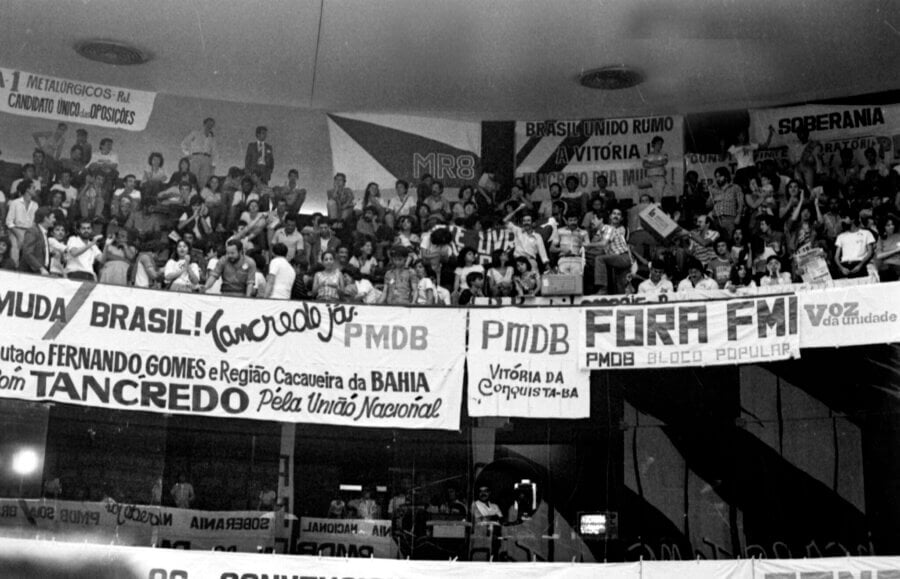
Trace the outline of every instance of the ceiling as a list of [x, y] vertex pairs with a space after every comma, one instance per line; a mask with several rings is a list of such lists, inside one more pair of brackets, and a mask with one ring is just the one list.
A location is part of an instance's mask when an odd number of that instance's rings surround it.
[[[185, 96], [349, 112], [398, 112], [483, 120], [541, 119], [727, 110], [885, 91], [900, 88], [900, 2], [893, 0], [247, 0], [0, 0], [0, 65], [61, 77]], [[142, 66], [116, 67], [90, 62], [75, 54], [73, 45], [87, 39], [123, 40], [155, 56]], [[599, 92], [581, 87], [576, 79], [583, 70], [621, 62], [643, 69], [647, 81], [637, 88]]]

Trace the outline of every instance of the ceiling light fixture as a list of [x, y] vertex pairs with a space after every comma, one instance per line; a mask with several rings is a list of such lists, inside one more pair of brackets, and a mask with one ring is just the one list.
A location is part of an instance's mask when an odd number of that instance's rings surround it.
[[640, 70], [626, 65], [611, 65], [586, 71], [579, 76], [579, 82], [582, 86], [593, 89], [604, 90], [616, 90], [634, 87], [644, 82], [644, 75]]
[[151, 55], [137, 48], [123, 42], [110, 40], [90, 40], [81, 42], [75, 45], [75, 51], [83, 57], [93, 61], [116, 66], [127, 66], [143, 64], [151, 60]]

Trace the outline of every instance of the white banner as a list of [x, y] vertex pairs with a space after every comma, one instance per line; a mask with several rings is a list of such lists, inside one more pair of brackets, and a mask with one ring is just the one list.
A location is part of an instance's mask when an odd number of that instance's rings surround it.
[[142, 132], [146, 127], [154, 105], [156, 93], [46, 76], [29, 72], [0, 67], [0, 111], [17, 115], [42, 118]]
[[583, 337], [579, 346], [579, 367], [589, 369], [620, 368], [650, 368], [761, 363], [799, 357], [798, 314], [797, 296], [790, 295], [749, 297], [720, 301], [582, 308]]
[[289, 542], [291, 535], [291, 520], [296, 521], [296, 517], [288, 514], [256, 511], [205, 511], [167, 507], [109, 502], [92, 502], [60, 501], [49, 499], [0, 499], [0, 533], [55, 540], [72, 540], [140, 546], [158, 546], [167, 548], [240, 552], [289, 552]]
[[246, 299], [162, 292], [1, 272], [0, 277], [0, 396], [33, 401], [51, 401], [114, 409], [367, 427], [458, 429], [461, 403], [467, 312], [463, 309], [406, 308]]
[[802, 348], [847, 346], [896, 342], [900, 341], [900, 282], [864, 285], [853, 287], [838, 287], [829, 289], [798, 292], [800, 308], [800, 342]]
[[[423, 561], [245, 554], [128, 547], [11, 539], [0, 539], [0, 571], [10, 569], [15, 571], [14, 577], [45, 577], [73, 579], [94, 579], [101, 577], [153, 579], [250, 579], [300, 577], [321, 577], [349, 579], [403, 579], [436, 578], [469, 579], [483, 577], [500, 579], [640, 579], [642, 566], [668, 564], [648, 562], [600, 564], [574, 563], [483, 563], [448, 561]], [[748, 574], [732, 576], [750, 579], [750, 561], [744, 561]]]
[[[559, 183], [565, 193], [565, 179], [573, 175], [579, 179], [579, 191], [589, 192], [597, 188], [597, 178], [603, 175], [607, 177], [608, 187], [616, 192], [617, 198], [632, 198], [636, 201], [642, 191], [646, 191], [659, 201], [663, 194], [669, 196], [680, 195], [683, 181], [683, 118], [676, 116], [574, 120], [557, 120], [516, 122], [516, 143], [515, 176], [525, 177], [537, 194], [534, 199], [546, 198], [550, 184]], [[651, 152], [651, 142], [656, 136], [664, 139], [662, 152], [667, 160], [664, 166], [667, 184], [665, 190], [650, 188], [643, 162]]]
[[839, 149], [848, 148], [854, 150], [858, 164], [864, 162], [863, 152], [867, 147], [884, 148], [886, 162], [898, 159], [895, 149], [896, 139], [900, 138], [900, 105], [865, 105], [853, 106], [831, 105], [808, 105], [806, 106], [750, 110], [750, 125], [754, 142], [764, 143], [767, 139], [769, 125], [776, 129], [770, 146], [777, 147], [798, 143], [795, 132], [802, 127], [809, 131], [810, 139], [822, 143], [824, 158], [828, 163], [835, 155], [835, 162], [839, 161]]
[[580, 334], [580, 312], [573, 308], [519, 308], [485, 309], [475, 308], [470, 313], [469, 353], [467, 357], [468, 397], [468, 414], [474, 417], [492, 416], [540, 418], [585, 418], [590, 416], [590, 373], [572, 364]]
[[296, 553], [303, 555], [370, 558], [397, 558], [398, 549], [392, 535], [392, 521], [385, 520], [337, 519], [302, 517], [300, 524], [300, 535]]

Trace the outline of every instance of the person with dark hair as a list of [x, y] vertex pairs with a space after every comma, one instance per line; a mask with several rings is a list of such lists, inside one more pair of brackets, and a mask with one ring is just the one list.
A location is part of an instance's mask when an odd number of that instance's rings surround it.
[[395, 246], [390, 251], [390, 255], [392, 267], [385, 273], [384, 282], [384, 293], [381, 302], [391, 305], [409, 305], [415, 303], [417, 298], [418, 280], [414, 271], [406, 265], [410, 250], [401, 246]]
[[77, 233], [69, 237], [67, 245], [65, 274], [67, 278], [91, 281], [96, 281], [94, 269], [94, 263], [102, 260], [103, 253], [98, 245], [103, 236], [94, 232], [93, 222], [90, 218], [82, 217], [78, 222]]
[[[620, 209], [615, 208], [610, 212], [609, 223], [602, 226], [592, 242], [586, 246], [589, 257], [593, 263], [593, 273], [595, 288], [598, 295], [614, 294], [625, 291], [626, 275], [630, 273], [632, 265], [632, 260], [630, 248], [626, 241], [627, 231], [622, 224], [623, 217]], [[614, 278], [610, 284], [608, 268], [614, 272]]]
[[104, 176], [102, 193], [104, 197], [104, 202], [108, 203], [114, 186], [119, 174], [118, 171], [119, 159], [117, 153], [113, 152], [113, 140], [110, 138], [104, 138], [100, 141], [98, 154], [93, 157], [87, 168], [88, 172]]
[[663, 151], [664, 139], [658, 135], [651, 138], [650, 151], [642, 158], [642, 166], [645, 170], [646, 182], [643, 186], [645, 188], [650, 187], [653, 191], [653, 196], [657, 199], [661, 199], [667, 195], [671, 195], [671, 184], [668, 183], [667, 166], [669, 161], [668, 154]]
[[860, 221], [858, 215], [848, 210], [842, 214], [842, 225], [845, 231], [838, 236], [835, 242], [834, 262], [841, 277], [850, 278], [861, 278], [868, 276], [867, 265], [874, 254], [875, 242], [874, 236], [868, 229], [860, 228]]
[[[520, 206], [508, 214], [503, 220], [514, 236], [515, 257], [523, 257], [529, 260], [534, 271], [539, 271], [538, 258], [542, 264], [548, 264], [549, 260], [543, 238], [534, 228], [533, 216], [525, 210], [525, 204]], [[518, 227], [512, 222], [518, 213], [522, 213]]]
[[665, 267], [664, 263], [658, 260], [652, 260], [649, 265], [649, 278], [639, 284], [637, 290], [637, 294], [648, 294], [669, 293], [674, 292], [674, 287], [672, 283], [665, 275]]
[[305, 244], [303, 236], [297, 229], [298, 218], [295, 214], [287, 213], [283, 219], [283, 227], [277, 228], [271, 236], [270, 241], [270, 246], [280, 243], [285, 245], [287, 250], [286, 258], [288, 262], [294, 263], [297, 259], [305, 259]]
[[766, 264], [766, 274], [761, 278], [759, 283], [761, 287], [781, 285], [790, 285], [792, 282], [790, 273], [786, 272], [782, 272], [782, 264], [781, 259], [777, 256], [773, 255], [768, 257]]
[[723, 238], [719, 238], [714, 242], [715, 252], [714, 257], [708, 262], [707, 267], [720, 289], [724, 289], [729, 279], [733, 263], [728, 240]]
[[491, 268], [487, 270], [486, 277], [487, 293], [492, 297], [512, 296], [514, 292], [513, 283], [513, 279], [514, 267], [512, 254], [508, 250], [500, 249], [492, 251], [492, 259]]
[[753, 278], [752, 272], [746, 263], [737, 263], [732, 268], [729, 279], [725, 289], [732, 291], [746, 287], [756, 287], [757, 285]]
[[55, 215], [47, 206], [36, 209], [34, 220], [34, 225], [25, 231], [19, 261], [19, 270], [28, 273], [36, 273], [47, 276], [50, 268], [50, 251], [48, 237], [55, 223]]
[[538, 294], [540, 289], [540, 277], [538, 273], [532, 269], [532, 264], [527, 258], [519, 256], [515, 258], [515, 271], [513, 275], [513, 281], [517, 296], [534, 296]]
[[103, 264], [100, 273], [99, 281], [106, 284], [124, 286], [129, 285], [129, 272], [137, 254], [137, 250], [130, 242], [130, 232], [126, 229], [120, 228], [108, 237], [103, 249], [103, 253], [100, 260]]
[[189, 293], [198, 289], [200, 281], [200, 267], [192, 258], [192, 248], [187, 241], [182, 239], [176, 243], [174, 252], [166, 263], [163, 275], [168, 288], [172, 291]]
[[17, 266], [11, 255], [10, 248], [10, 242], [8, 237], [0, 237], [0, 269], [10, 271], [16, 271]]
[[353, 216], [355, 201], [354, 194], [351, 189], [346, 187], [346, 175], [342, 173], [336, 173], [334, 177], [333, 188], [326, 191], [326, 203], [328, 211], [328, 216], [333, 219], [348, 220]]
[[710, 215], [716, 219], [719, 226], [730, 236], [743, 214], [744, 196], [740, 187], [732, 182], [730, 171], [725, 167], [719, 167], [715, 169], [715, 182], [710, 188], [710, 196], [706, 206], [712, 211]]
[[880, 235], [876, 245], [875, 258], [881, 281], [895, 281], [900, 280], [900, 218], [894, 215], [888, 215], [883, 222]]
[[138, 239], [138, 253], [133, 271], [133, 283], [135, 287], [144, 288], [157, 287], [157, 282], [163, 278], [163, 272], [158, 269], [155, 258], [156, 250], [162, 242]]
[[482, 297], [484, 296], [483, 290], [484, 282], [484, 274], [477, 271], [472, 271], [466, 275], [466, 288], [459, 295], [458, 304], [462, 306], [472, 304], [475, 298]]
[[26, 232], [34, 226], [39, 203], [34, 199], [38, 191], [38, 183], [30, 179], [21, 179], [18, 184], [16, 191], [18, 196], [9, 203], [5, 221], [9, 234], [11, 257], [18, 266], [21, 249], [23, 245]]
[[258, 126], [255, 131], [255, 141], [248, 143], [245, 156], [245, 172], [250, 173], [259, 169], [261, 179], [264, 183], [268, 183], [274, 170], [274, 157], [272, 144], [266, 142], [268, 130], [266, 126]]
[[222, 295], [240, 295], [251, 297], [255, 286], [256, 264], [254, 260], [244, 255], [242, 243], [238, 240], [232, 239], [226, 242], [226, 252], [224, 258], [219, 260], [215, 268], [210, 274], [203, 291], [210, 289], [218, 278], [222, 279], [221, 291]]
[[395, 196], [387, 201], [387, 208], [384, 218], [385, 224], [392, 229], [396, 226], [401, 218], [410, 216], [415, 214], [416, 206], [416, 198], [409, 193], [409, 183], [404, 180], [397, 180], [395, 186]]
[[322, 301], [339, 301], [343, 292], [344, 287], [343, 274], [338, 266], [335, 253], [331, 250], [327, 250], [321, 254], [321, 263], [323, 269], [315, 273], [313, 280], [312, 294], [315, 299]]
[[557, 267], [560, 274], [580, 276], [584, 274], [584, 247], [590, 242], [586, 231], [578, 227], [579, 213], [571, 208], [566, 216], [566, 226], [555, 230], [550, 238], [551, 245], [550, 252], [558, 255]]
[[457, 266], [454, 272], [455, 277], [453, 293], [459, 293], [469, 288], [467, 283], [468, 275], [473, 272], [478, 272], [484, 275], [484, 269], [482, 265], [476, 262], [477, 255], [474, 249], [467, 247], [463, 247], [460, 251], [457, 258]]
[[353, 254], [349, 261], [349, 265], [359, 270], [362, 275], [371, 275], [378, 266], [378, 262], [374, 255], [375, 249], [374, 244], [371, 238], [362, 238], [357, 243], [354, 249]]
[[703, 264], [698, 260], [692, 259], [688, 261], [687, 270], [687, 277], [680, 282], [677, 289], [678, 292], [691, 292], [697, 290], [714, 290], [719, 289], [718, 284], [707, 276]]

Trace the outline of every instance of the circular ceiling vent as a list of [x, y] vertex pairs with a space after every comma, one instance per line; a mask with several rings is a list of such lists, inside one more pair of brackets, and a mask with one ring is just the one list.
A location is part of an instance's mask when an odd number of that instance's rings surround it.
[[126, 66], [143, 64], [150, 60], [150, 56], [137, 48], [121, 42], [104, 40], [93, 40], [80, 43], [75, 46], [76, 52], [87, 59], [105, 64]]
[[616, 90], [634, 87], [644, 81], [644, 76], [642, 72], [634, 68], [624, 65], [614, 65], [595, 69], [585, 72], [579, 77], [579, 81], [582, 86], [589, 88], [603, 90]]

